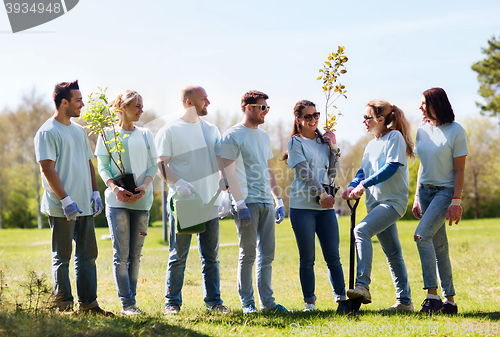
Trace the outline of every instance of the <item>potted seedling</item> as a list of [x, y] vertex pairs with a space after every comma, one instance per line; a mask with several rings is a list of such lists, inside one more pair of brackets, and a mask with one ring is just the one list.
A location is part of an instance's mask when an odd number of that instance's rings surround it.
[[[328, 193], [334, 196], [338, 189], [335, 185], [335, 180], [337, 172], [336, 168], [338, 165], [340, 154], [340, 149], [335, 146], [336, 142], [334, 133], [338, 117], [342, 115], [341, 113], [334, 104], [337, 99], [341, 97], [347, 98], [345, 86], [338, 82], [339, 76], [347, 72], [345, 65], [348, 59], [344, 54], [344, 46], [339, 46], [336, 53], [330, 53], [327, 60], [323, 63], [323, 68], [319, 69], [320, 75], [317, 80], [323, 80], [322, 87], [326, 99], [325, 108], [325, 119], [324, 132], [331, 131], [332, 135], [329, 142], [332, 149], [329, 155], [334, 156], [330, 162], [329, 173], [331, 169], [331, 175], [332, 179], [331, 184], [324, 186]], [[332, 107], [333, 110], [330, 114], [327, 109]]]
[[[120, 175], [113, 178], [115, 184], [135, 194], [139, 193], [139, 191], [135, 191], [136, 187], [135, 179], [133, 174], [125, 174], [125, 170], [121, 156], [125, 151], [123, 147], [123, 140], [130, 135], [122, 135], [116, 130], [119, 120], [115, 113], [118, 109], [114, 111], [111, 109], [112, 105], [108, 101], [106, 94], [106, 89], [99, 88], [99, 93], [92, 93], [88, 95], [88, 104], [82, 115], [87, 124], [85, 127], [91, 131], [90, 134], [100, 135], [104, 142], [105, 147], [114, 165], [118, 168]], [[105, 132], [106, 129], [111, 130], [112, 137], [108, 140], [110, 131]], [[106, 132], [109, 135], [106, 138]]]

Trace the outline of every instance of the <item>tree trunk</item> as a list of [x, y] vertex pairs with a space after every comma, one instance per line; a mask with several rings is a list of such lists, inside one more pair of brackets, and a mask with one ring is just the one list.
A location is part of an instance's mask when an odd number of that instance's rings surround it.
[[477, 219], [479, 218], [479, 204], [478, 185], [478, 175], [476, 174], [474, 174], [474, 184], [473, 182], [474, 186], [474, 218]]

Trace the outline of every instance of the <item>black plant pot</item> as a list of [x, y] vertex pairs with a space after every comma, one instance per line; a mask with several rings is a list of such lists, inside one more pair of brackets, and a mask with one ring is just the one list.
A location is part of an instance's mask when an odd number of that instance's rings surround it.
[[123, 177], [121, 176], [113, 180], [115, 184], [134, 194], [138, 194], [141, 192], [139, 191], [135, 191], [136, 187], [137, 187], [134, 176], [133, 174], [127, 174]]

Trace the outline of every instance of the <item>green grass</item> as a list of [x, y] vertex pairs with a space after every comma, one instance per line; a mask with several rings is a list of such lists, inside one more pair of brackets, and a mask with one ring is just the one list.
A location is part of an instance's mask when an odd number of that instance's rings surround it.
[[[384, 255], [378, 243], [374, 237], [374, 255], [371, 291], [373, 303], [362, 307], [358, 316], [339, 316], [335, 314], [336, 305], [332, 298], [332, 290], [327, 278], [326, 267], [318, 244], [316, 255], [316, 291], [318, 312], [302, 313], [303, 303], [298, 273], [299, 258], [295, 239], [288, 218], [281, 224], [276, 226], [276, 256], [273, 266], [273, 285], [276, 301], [295, 312], [284, 314], [260, 314], [243, 316], [237, 291], [236, 279], [238, 252], [236, 231], [232, 220], [221, 221], [220, 256], [222, 298], [231, 311], [230, 315], [214, 315], [206, 312], [202, 297], [200, 262], [197, 249], [190, 249], [183, 290], [183, 306], [180, 315], [163, 317], [165, 272], [168, 258], [168, 246], [163, 244], [161, 223], [155, 223], [150, 227], [143, 252], [137, 298], [138, 304], [148, 315], [133, 317], [98, 318], [74, 315], [63, 316], [49, 311], [36, 315], [23, 310], [15, 310], [15, 303], [26, 303], [26, 297], [20, 284], [26, 281], [28, 269], [48, 275], [50, 285], [51, 265], [50, 229], [0, 229], [0, 267], [8, 287], [3, 292], [0, 307], [0, 336], [207, 336], [348, 335], [355, 336], [383, 334], [388, 335], [442, 336], [457, 335], [500, 335], [500, 286], [498, 273], [500, 261], [497, 219], [466, 220], [448, 229], [448, 233], [459, 314], [453, 317], [438, 315], [430, 317], [417, 314], [385, 315], [377, 311], [393, 304], [395, 300], [394, 290]], [[102, 308], [118, 313], [121, 309], [112, 274], [112, 241], [98, 239], [109, 233], [107, 228], [96, 228], [99, 248], [98, 267], [98, 300]], [[413, 237], [417, 221], [400, 221], [398, 227], [416, 308], [424, 298], [419, 257]], [[349, 256], [349, 217], [339, 218], [341, 238], [340, 247], [345, 279], [348, 284]]]

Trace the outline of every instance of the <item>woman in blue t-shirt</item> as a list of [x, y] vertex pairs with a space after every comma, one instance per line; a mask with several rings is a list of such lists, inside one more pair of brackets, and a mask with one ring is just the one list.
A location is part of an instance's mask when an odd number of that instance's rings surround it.
[[366, 197], [365, 201], [368, 214], [354, 229], [357, 252], [357, 274], [355, 288], [347, 291], [348, 298], [360, 298], [363, 304], [371, 303], [371, 296], [369, 290], [373, 250], [371, 238], [376, 235], [387, 258], [396, 291], [397, 302], [385, 311], [413, 311], [410, 286], [400, 244], [396, 222], [405, 214], [408, 201], [409, 173], [407, 157], [413, 157], [413, 144], [411, 140], [409, 124], [402, 110], [386, 101], [377, 99], [369, 102], [366, 108], [363, 122], [368, 132], [373, 134], [375, 138], [366, 145], [361, 166], [354, 179], [342, 194], [343, 198], [349, 200], [360, 198], [366, 189]]
[[[419, 251], [422, 267], [424, 286], [428, 293], [421, 310], [424, 313], [441, 312], [449, 314], [455, 314], [459, 311], [454, 299], [455, 291], [453, 286], [451, 265], [449, 257], [448, 242], [446, 233], [445, 218], [451, 227], [453, 220], [457, 225], [461, 218], [462, 210], [460, 204], [462, 191], [464, 183], [464, 172], [466, 157], [468, 153], [467, 146], [466, 132], [458, 123], [454, 122], [454, 115], [451, 105], [445, 92], [442, 88], [431, 88], [423, 93], [420, 107], [424, 123], [417, 131], [416, 144], [416, 154], [419, 158], [420, 162], [417, 180], [417, 189], [412, 210], [416, 218], [421, 219], [416, 229], [414, 238]], [[446, 299], [442, 302], [437, 292], [438, 285], [437, 274], [438, 272], [443, 296]]]
[[[99, 174], [108, 187], [105, 192], [106, 213], [113, 246], [113, 272], [118, 293], [122, 306], [122, 314], [127, 315], [141, 314], [142, 312], [136, 305], [136, 292], [141, 253], [147, 232], [149, 221], [149, 211], [153, 202], [153, 196], [152, 181], [157, 172], [156, 150], [152, 133], [148, 130], [134, 125], [140, 118], [143, 112], [143, 99], [136, 91], [124, 90], [115, 95], [112, 108], [119, 117], [119, 124], [113, 129], [109, 129], [105, 131], [106, 140], [112, 142], [108, 144], [109, 149], [113, 147], [114, 132], [120, 132], [124, 151], [119, 157], [117, 152], [112, 153], [114, 161], [110, 156], [101, 135], [97, 141], [95, 153], [97, 157]], [[122, 176], [116, 164], [120, 165], [120, 160], [126, 174], [133, 174], [136, 185], [135, 191], [129, 190], [117, 185], [114, 179]]]
[[328, 276], [333, 289], [335, 299], [338, 303], [337, 313], [349, 312], [343, 273], [339, 252], [339, 234], [338, 225], [334, 208], [334, 197], [326, 192], [322, 184], [329, 184], [336, 168], [336, 156], [332, 154], [335, 142], [335, 135], [329, 130], [322, 136], [317, 128], [320, 114], [316, 109], [314, 103], [303, 99], [294, 106], [294, 127], [288, 145], [288, 151], [283, 158], [294, 172], [294, 178], [290, 191], [290, 217], [299, 250], [300, 260], [299, 274], [305, 305], [304, 311], [314, 311], [316, 307], [314, 264], [315, 258], [315, 234], [318, 238], [328, 269]]

